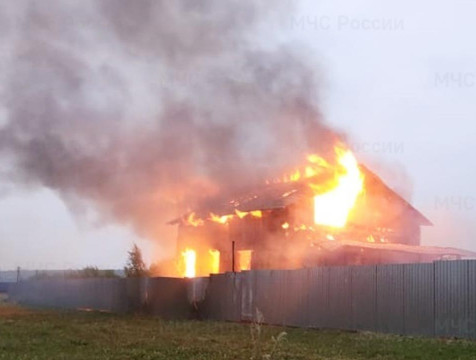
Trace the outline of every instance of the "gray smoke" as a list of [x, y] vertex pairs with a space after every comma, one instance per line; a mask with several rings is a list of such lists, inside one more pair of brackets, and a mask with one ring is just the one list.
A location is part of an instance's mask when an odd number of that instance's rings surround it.
[[92, 203], [107, 220], [130, 224], [143, 236], [157, 238], [165, 222], [204, 197], [258, 183], [301, 161], [302, 154], [311, 151], [330, 151], [337, 135], [323, 123], [317, 104], [318, 97], [315, 73], [300, 52], [291, 45], [273, 44], [272, 40], [260, 36], [259, 29], [277, 23], [277, 15], [290, 13], [288, 2], [197, 0], [192, 1], [114, 0], [70, 2], [38, 1], [3, 2], [0, 8], [0, 31], [2, 38], [1, 82], [0, 137], [1, 175], [3, 180], [26, 186], [45, 186], [58, 192], [74, 210]]

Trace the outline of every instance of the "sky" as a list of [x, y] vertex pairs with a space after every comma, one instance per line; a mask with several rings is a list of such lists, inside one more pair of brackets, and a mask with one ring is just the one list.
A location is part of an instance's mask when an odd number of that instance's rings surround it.
[[[327, 123], [346, 132], [349, 142], [359, 161], [365, 163], [430, 219], [435, 226], [423, 229], [423, 245], [450, 246], [476, 251], [476, 190], [474, 183], [476, 168], [472, 158], [476, 151], [476, 101], [476, 46], [471, 36], [476, 32], [475, 18], [476, 2], [471, 0], [403, 1], [388, 3], [375, 0], [355, 1], [302, 1], [297, 2], [297, 12], [280, 14], [279, 19], [262, 24], [263, 44], [270, 40], [297, 45], [312, 64], [321, 81], [320, 88], [321, 109]], [[120, 224], [97, 222], [94, 212], [86, 218], [76, 216], [58, 193], [43, 187], [18, 188], [11, 184], [0, 195], [0, 270], [16, 268], [45, 269], [72, 268], [94, 265], [105, 268], [121, 268], [127, 260], [127, 251], [135, 241], [142, 249], [148, 263], [169, 253], [171, 249], [139, 236], [130, 228]], [[5, 116], [0, 110], [0, 124]]]

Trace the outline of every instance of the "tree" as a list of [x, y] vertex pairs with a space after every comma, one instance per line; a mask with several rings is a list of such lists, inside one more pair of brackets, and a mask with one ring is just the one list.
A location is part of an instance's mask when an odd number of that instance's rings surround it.
[[100, 270], [95, 266], [87, 266], [80, 270], [75, 274], [75, 277], [82, 278], [93, 278], [100, 277]]
[[143, 277], [148, 275], [148, 270], [147, 272], [146, 266], [143, 260], [141, 251], [136, 244], [134, 244], [131, 251], [127, 252], [129, 256], [127, 265], [124, 268], [125, 275], [128, 277]]

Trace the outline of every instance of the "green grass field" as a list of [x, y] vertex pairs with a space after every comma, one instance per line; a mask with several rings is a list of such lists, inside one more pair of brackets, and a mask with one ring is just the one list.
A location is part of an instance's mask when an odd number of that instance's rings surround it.
[[[443, 359], [476, 359], [476, 342], [457, 340], [425, 339], [383, 335], [371, 333], [358, 333], [294, 329], [243, 324], [189, 321], [163, 321], [156, 318], [134, 315], [120, 315], [92, 312], [70, 311], [44, 311], [30, 310], [6, 304], [0, 304], [0, 359], [14, 360], [19, 359], [62, 359], [66, 360], [87, 359], [248, 359]], [[284, 330], [287, 334], [278, 341], [275, 340]]]

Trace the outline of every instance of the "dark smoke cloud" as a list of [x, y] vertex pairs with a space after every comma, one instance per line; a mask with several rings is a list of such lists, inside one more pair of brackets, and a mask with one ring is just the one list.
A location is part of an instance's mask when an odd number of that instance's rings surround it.
[[274, 44], [272, 39], [260, 37], [259, 26], [272, 22], [277, 14], [290, 11], [288, 2], [242, 1], [207, 1], [104, 0], [75, 2], [57, 1], [30, 1], [3, 3], [0, 10], [5, 56], [0, 64], [2, 71], [1, 99], [6, 121], [0, 121], [0, 151], [3, 180], [29, 186], [43, 186], [56, 190], [74, 210], [85, 203], [94, 205], [106, 220], [132, 225], [140, 235], [159, 239], [165, 222], [203, 197], [257, 183], [300, 161], [303, 153], [311, 151], [328, 152], [337, 135], [323, 123], [316, 102], [318, 97], [315, 74], [298, 49], [290, 45]]

